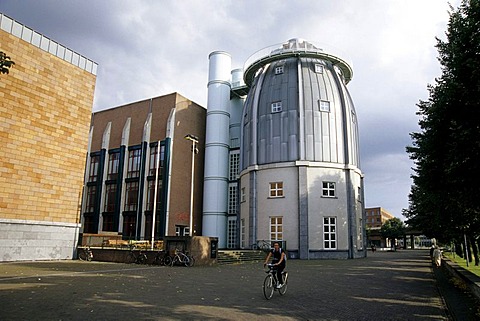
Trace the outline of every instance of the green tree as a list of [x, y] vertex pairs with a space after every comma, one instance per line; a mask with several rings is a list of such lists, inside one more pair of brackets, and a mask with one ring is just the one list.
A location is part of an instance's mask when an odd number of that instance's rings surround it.
[[8, 56], [2, 51], [0, 51], [0, 72], [3, 74], [8, 74], [9, 72], [9, 68], [10, 68], [15, 64], [14, 61], [11, 60], [9, 56]]
[[403, 222], [398, 218], [395, 217], [386, 221], [381, 227], [380, 232], [382, 236], [382, 237], [392, 239], [393, 241], [393, 245], [395, 245], [397, 239], [402, 238], [405, 234], [405, 226]]
[[402, 213], [408, 218], [407, 223], [444, 242], [452, 240], [458, 242], [466, 233], [475, 254], [480, 241], [480, 202], [478, 196], [480, 192], [478, 181], [480, 173], [480, 0], [463, 0], [456, 11], [451, 7], [450, 17], [445, 41], [437, 39], [438, 58], [442, 68], [442, 74], [433, 86], [429, 86], [429, 100], [418, 103], [420, 119], [419, 124], [422, 132], [410, 134], [414, 143], [406, 148], [415, 164], [412, 187], [409, 197], [409, 208]]

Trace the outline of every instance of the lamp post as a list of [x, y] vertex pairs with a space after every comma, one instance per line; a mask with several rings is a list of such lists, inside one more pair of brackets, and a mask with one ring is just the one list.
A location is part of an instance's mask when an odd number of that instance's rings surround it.
[[190, 134], [187, 134], [184, 138], [191, 141], [192, 143], [192, 156], [191, 177], [191, 183], [190, 204], [190, 213], [189, 232], [190, 236], [193, 236], [193, 211], [194, 189], [194, 164], [195, 156], [198, 152], [198, 150], [196, 146], [198, 143], [198, 137], [195, 136]]

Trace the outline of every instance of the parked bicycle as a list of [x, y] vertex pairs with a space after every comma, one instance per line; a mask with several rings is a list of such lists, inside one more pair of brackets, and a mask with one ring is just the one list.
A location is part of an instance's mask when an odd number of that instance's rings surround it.
[[177, 249], [175, 249], [175, 253], [174, 256], [170, 265], [173, 266], [176, 264], [179, 264], [184, 265], [188, 267], [192, 267], [193, 266], [195, 262], [195, 258], [192, 256], [190, 256]]
[[270, 300], [273, 296], [274, 291], [278, 290], [280, 295], [285, 295], [287, 290], [288, 272], [284, 271], [282, 272], [283, 284], [284, 285], [277, 289], [278, 280], [277, 281], [276, 270], [274, 264], [267, 264], [268, 270], [266, 271], [267, 275], [263, 283], [263, 292], [266, 299]]
[[82, 261], [92, 261], [93, 259], [93, 253], [90, 247], [88, 246], [85, 247], [78, 250], [78, 258]]
[[257, 250], [261, 250], [265, 252], [265, 253], [269, 252], [272, 248], [271, 244], [269, 241], [263, 240], [257, 240], [257, 242], [253, 244], [252, 245], [252, 249]]
[[140, 250], [137, 254], [134, 249], [132, 247], [127, 255], [126, 260], [127, 263], [146, 264], [147, 260], [147, 255]]
[[168, 255], [167, 254], [165, 250], [159, 250], [156, 254], [153, 261], [153, 264], [158, 265], [171, 265], [172, 261], [172, 258]]

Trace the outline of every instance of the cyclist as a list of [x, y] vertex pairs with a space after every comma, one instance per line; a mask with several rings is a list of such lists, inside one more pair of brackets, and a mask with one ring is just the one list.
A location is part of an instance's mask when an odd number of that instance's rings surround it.
[[286, 258], [285, 253], [282, 248], [280, 248], [279, 242], [275, 242], [274, 244], [274, 248], [270, 251], [264, 263], [264, 267], [267, 265], [271, 257], [273, 256], [272, 264], [274, 264], [277, 276], [278, 284], [277, 283], [277, 288], [281, 288], [283, 286], [283, 282], [282, 273], [285, 268], [286, 264]]

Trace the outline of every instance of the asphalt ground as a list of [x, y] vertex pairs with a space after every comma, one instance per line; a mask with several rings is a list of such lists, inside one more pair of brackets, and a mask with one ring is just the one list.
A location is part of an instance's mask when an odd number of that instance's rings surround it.
[[[395, 252], [377, 252], [364, 259], [346, 260], [288, 260], [286, 269], [289, 273], [287, 294], [281, 297], [277, 291], [270, 301], [263, 297], [262, 286], [265, 274], [261, 263], [204, 267], [161, 267], [99, 262], [61, 261], [0, 263], [0, 320], [470, 320], [469, 311], [461, 311], [456, 316], [452, 312], [456, 307], [446, 304], [431, 264], [428, 250], [404, 250]], [[457, 287], [445, 290], [458, 300]]]

